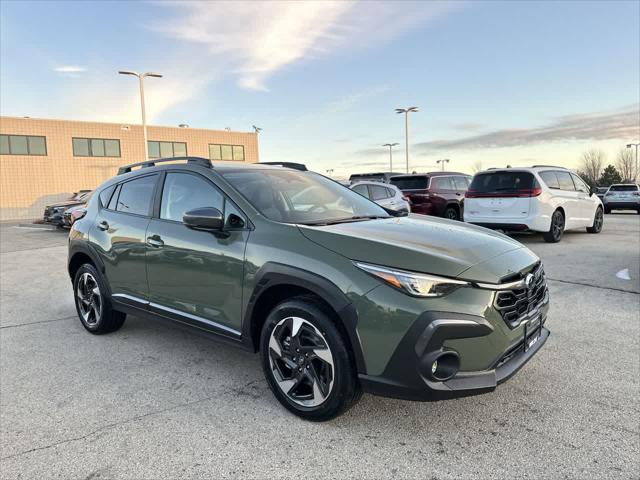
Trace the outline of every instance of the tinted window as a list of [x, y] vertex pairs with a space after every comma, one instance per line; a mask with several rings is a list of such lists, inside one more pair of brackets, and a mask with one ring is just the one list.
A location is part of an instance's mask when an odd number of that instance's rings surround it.
[[221, 156], [222, 160], [227, 161], [233, 160], [233, 153], [232, 146], [230, 145], [221, 145]]
[[362, 195], [363, 196], [368, 198], [369, 192], [368, 194], [368, 189], [367, 185], [358, 185], [354, 187], [353, 186], [353, 191], [354, 191]]
[[570, 173], [565, 171], [557, 171], [556, 174], [560, 187], [560, 189], [565, 190], [574, 191], [575, 187], [571, 177]]
[[396, 195], [396, 191], [395, 190], [390, 188], [386, 188], [388, 196], [388, 198], [391, 198], [395, 196]]
[[635, 185], [612, 185], [609, 190], [612, 191], [637, 191], [638, 187]]
[[188, 211], [198, 208], [209, 207], [214, 207], [223, 212], [223, 196], [214, 186], [203, 178], [195, 175], [182, 173], [168, 173], [166, 177], [163, 190], [160, 214], [160, 218], [170, 220], [181, 222], [184, 214]]
[[72, 138], [73, 154], [75, 156], [89, 156], [89, 140], [82, 138]]
[[41, 136], [9, 135], [3, 134], [5, 135], [0, 135], [0, 154], [21, 155], [34, 155], [43, 156], [47, 154], [46, 147], [46, 141], [45, 137]]
[[105, 207], [109, 204], [109, 200], [110, 200], [113, 193], [115, 191], [116, 185], [112, 185], [112, 186], [106, 188], [102, 190], [102, 191], [99, 195], [100, 202], [103, 207]]
[[375, 201], [384, 199], [389, 198], [388, 190], [381, 186], [377, 186], [373, 185], [369, 187], [371, 191], [371, 199]]
[[460, 176], [457, 176], [453, 177], [455, 188], [456, 190], [461, 191], [466, 191], [468, 187], [468, 185], [466, 177]]
[[9, 143], [9, 139], [8, 135], [0, 135], [0, 154], [10, 154]]
[[27, 136], [20, 136], [12, 135], [8, 138], [10, 138], [10, 143], [11, 153], [15, 155], [15, 154], [20, 155], [28, 155]]
[[45, 139], [46, 138], [42, 137], [28, 136], [28, 147], [30, 155], [46, 155], [46, 148]]
[[105, 139], [104, 142], [105, 152], [105, 156], [112, 157], [120, 157], [120, 145], [119, 140], [113, 140]]
[[92, 156], [96, 156], [101, 157], [105, 156], [104, 140], [100, 139], [91, 139], [91, 148]]
[[560, 187], [556, 174], [552, 171], [543, 171], [545, 172], [540, 172], [539, 174], [542, 179], [547, 186], [552, 189], [559, 189]]
[[428, 188], [428, 176], [408, 176], [406, 177], [395, 177], [391, 179], [390, 183], [396, 186], [401, 190], [422, 190]]
[[115, 210], [117, 205], [117, 202], [121, 188], [121, 185], [118, 185], [115, 192], [112, 196], [110, 200], [107, 208], [110, 210]]
[[117, 203], [117, 211], [134, 214], [147, 216], [150, 212], [155, 184], [158, 175], [152, 175], [133, 180], [122, 184]]
[[474, 177], [469, 188], [469, 190], [475, 193], [515, 193], [522, 189], [532, 189], [535, 185], [535, 180], [533, 175], [529, 172], [513, 171], [497, 171], [479, 174]]
[[581, 191], [589, 194], [590, 190], [589, 188], [580, 177], [572, 173], [571, 175], [574, 182], [575, 186], [578, 191]]
[[440, 177], [433, 177], [431, 181], [430, 190], [454, 190], [455, 188], [452, 177], [446, 176]]

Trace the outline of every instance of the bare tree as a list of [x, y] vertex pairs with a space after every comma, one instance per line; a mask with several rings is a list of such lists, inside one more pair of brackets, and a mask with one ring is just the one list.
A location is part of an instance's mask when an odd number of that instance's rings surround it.
[[635, 163], [631, 149], [621, 148], [618, 152], [616, 158], [616, 167], [620, 174], [624, 182], [628, 182], [635, 181], [637, 174], [635, 166]]
[[581, 157], [580, 171], [585, 177], [589, 184], [595, 185], [601, 174], [605, 160], [605, 153], [599, 149], [591, 149], [584, 152]]
[[480, 160], [476, 160], [472, 165], [471, 167], [472, 171], [474, 174], [479, 172], [483, 170], [482, 163], [482, 161]]

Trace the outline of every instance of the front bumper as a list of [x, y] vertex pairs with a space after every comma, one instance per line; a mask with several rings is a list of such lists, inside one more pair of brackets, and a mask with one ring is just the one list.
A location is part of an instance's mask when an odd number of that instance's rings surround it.
[[493, 391], [497, 385], [506, 381], [528, 362], [541, 349], [551, 333], [544, 326], [546, 319], [546, 307], [528, 329], [525, 323], [521, 336], [512, 343], [509, 347], [496, 357], [488, 369], [479, 371], [461, 371], [448, 380], [440, 382], [431, 379], [429, 373], [435, 353], [450, 351], [445, 343], [452, 340], [486, 336], [492, 333], [495, 327], [482, 317], [466, 315], [454, 315], [443, 312], [428, 312], [420, 316], [398, 346], [383, 374], [379, 376], [360, 374], [359, 379], [364, 391], [378, 395], [409, 400], [426, 401], [433, 401], [481, 394]]

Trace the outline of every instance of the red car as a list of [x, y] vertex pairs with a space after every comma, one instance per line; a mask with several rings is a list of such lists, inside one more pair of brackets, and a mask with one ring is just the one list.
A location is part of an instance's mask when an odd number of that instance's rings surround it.
[[395, 176], [391, 178], [390, 183], [398, 187], [409, 200], [412, 213], [439, 216], [454, 220], [462, 220], [464, 195], [471, 181], [471, 176], [457, 172], [429, 172], [431, 173]]

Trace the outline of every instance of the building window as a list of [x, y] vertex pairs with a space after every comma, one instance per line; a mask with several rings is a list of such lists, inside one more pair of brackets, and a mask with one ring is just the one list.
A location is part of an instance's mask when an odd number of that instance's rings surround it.
[[182, 142], [148, 141], [148, 153], [150, 159], [164, 158], [179, 157], [183, 157], [187, 156], [187, 148], [186, 143]]
[[73, 155], [77, 157], [121, 157], [120, 145], [120, 141], [116, 139], [103, 139], [81, 138], [72, 138]]
[[209, 144], [209, 156], [211, 160], [236, 161], [245, 161], [244, 146], [240, 145]]
[[24, 155], [45, 156], [47, 155], [46, 142], [46, 137], [42, 136], [10, 135], [0, 135], [0, 154], [7, 155]]

